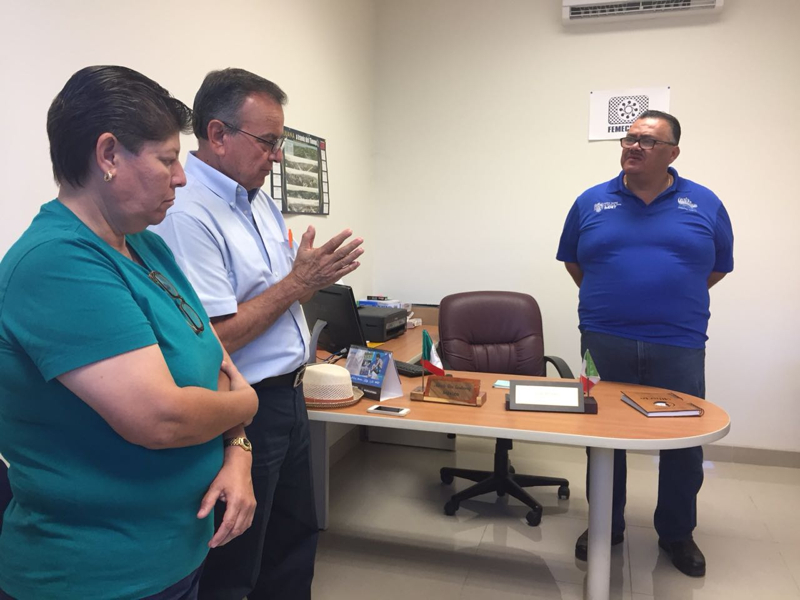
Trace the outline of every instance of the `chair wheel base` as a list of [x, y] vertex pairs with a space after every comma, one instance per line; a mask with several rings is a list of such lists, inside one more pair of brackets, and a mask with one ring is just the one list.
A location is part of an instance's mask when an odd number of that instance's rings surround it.
[[459, 503], [451, 501], [445, 502], [444, 509], [444, 513], [448, 516], [454, 516], [459, 507]]
[[440, 471], [440, 476], [442, 483], [447, 484], [452, 484], [454, 480], [454, 476], [450, 473], [448, 473], [443, 467]]
[[526, 515], [526, 519], [529, 526], [537, 526], [540, 524], [542, 517], [542, 510], [530, 510]]
[[557, 495], [558, 493], [558, 499], [562, 500], [568, 500], [570, 497], [570, 490], [568, 486], [564, 485], [563, 485], [558, 488]]

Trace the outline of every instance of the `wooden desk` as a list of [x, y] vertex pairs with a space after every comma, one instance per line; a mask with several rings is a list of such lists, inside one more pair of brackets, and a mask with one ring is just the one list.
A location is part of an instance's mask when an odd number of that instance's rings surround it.
[[[350, 407], [331, 410], [309, 410], [311, 425], [318, 517], [322, 528], [327, 528], [328, 460], [319, 449], [327, 447], [325, 423], [331, 422], [436, 432], [590, 447], [592, 501], [589, 506], [588, 595], [589, 600], [607, 600], [609, 595], [612, 486], [613, 478], [613, 449], [654, 450], [684, 448], [706, 444], [724, 437], [729, 432], [730, 420], [725, 411], [708, 401], [681, 394], [705, 410], [703, 417], [665, 418], [646, 418], [620, 400], [620, 388], [658, 389], [601, 381], [592, 392], [598, 403], [598, 415], [508, 411], [504, 408], [506, 390], [491, 388], [496, 379], [556, 379], [451, 371], [452, 375], [479, 379], [488, 399], [481, 408], [410, 401], [409, 392], [420, 383], [420, 379], [402, 378], [404, 397], [387, 401], [387, 405], [411, 408], [408, 416], [401, 418], [365, 412], [375, 401], [364, 400]], [[421, 349], [421, 330], [415, 329], [380, 348], [395, 351], [398, 360], [410, 360], [412, 351]], [[438, 334], [435, 328], [427, 327], [431, 335]]]

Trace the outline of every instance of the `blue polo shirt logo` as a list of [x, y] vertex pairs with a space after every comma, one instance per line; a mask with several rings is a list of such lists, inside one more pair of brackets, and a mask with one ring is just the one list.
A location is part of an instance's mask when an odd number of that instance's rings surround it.
[[692, 212], [696, 212], [697, 208], [697, 204], [693, 203], [689, 198], [685, 197], [677, 198], [678, 207], [683, 210], [691, 211]]
[[598, 213], [602, 212], [603, 210], [612, 209], [619, 207], [621, 203], [617, 201], [610, 201], [608, 202], [599, 202], [594, 204], [594, 211]]

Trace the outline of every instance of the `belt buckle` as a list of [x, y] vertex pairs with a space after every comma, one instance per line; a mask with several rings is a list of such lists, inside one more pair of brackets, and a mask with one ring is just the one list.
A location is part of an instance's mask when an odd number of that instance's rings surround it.
[[293, 386], [295, 388], [302, 384], [306, 367], [304, 364], [303, 366], [296, 371]]

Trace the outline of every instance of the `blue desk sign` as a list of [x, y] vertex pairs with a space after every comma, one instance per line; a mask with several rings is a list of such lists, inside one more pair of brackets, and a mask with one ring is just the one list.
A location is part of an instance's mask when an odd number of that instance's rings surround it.
[[350, 373], [353, 384], [364, 392], [364, 396], [368, 399], [382, 401], [403, 396], [402, 387], [395, 363], [391, 352], [352, 345], [349, 350], [345, 366]]

